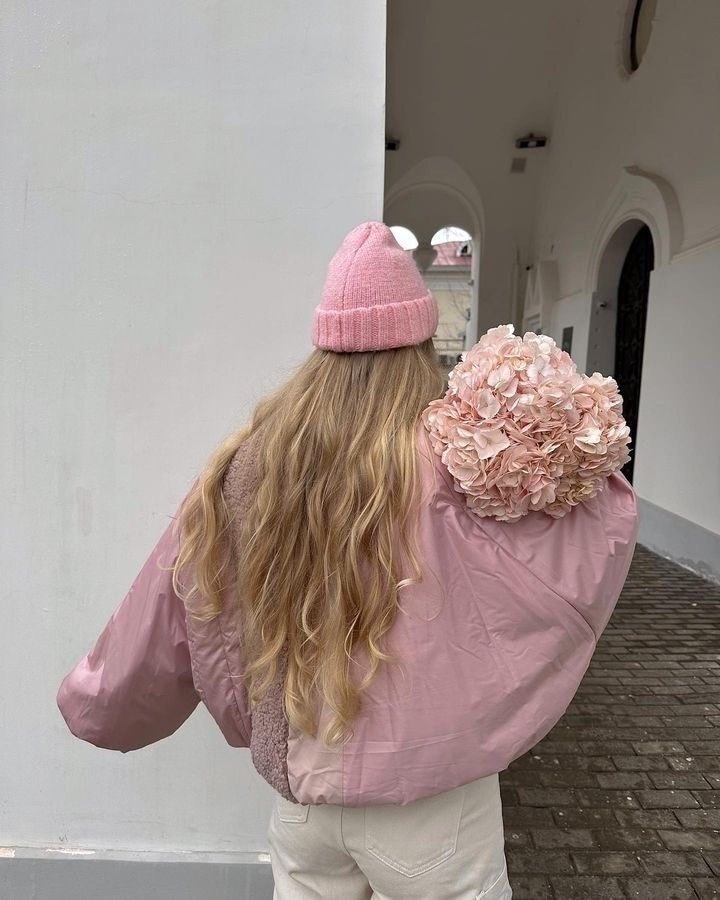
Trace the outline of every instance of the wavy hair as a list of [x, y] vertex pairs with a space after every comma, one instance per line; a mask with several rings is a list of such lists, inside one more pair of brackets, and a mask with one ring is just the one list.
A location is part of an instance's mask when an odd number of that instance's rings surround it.
[[[319, 725], [319, 699], [326, 702], [333, 713], [320, 738], [331, 747], [351, 737], [353, 720], [361, 706], [361, 694], [373, 680], [382, 661], [400, 662], [385, 651], [384, 640], [399, 609], [399, 588], [422, 580], [414, 531], [420, 480], [415, 436], [421, 411], [444, 390], [444, 378], [431, 339], [418, 345], [379, 351], [341, 353], [315, 349], [286, 382], [258, 403], [249, 424], [226, 440], [213, 454], [183, 504], [180, 516], [181, 543], [173, 574], [174, 587], [189, 608], [193, 596], [202, 601], [191, 613], [203, 622], [218, 616], [229, 602], [241, 623], [245, 658], [244, 676], [251, 710], [276, 681], [285, 652], [284, 707], [289, 724], [316, 738]], [[251, 504], [240, 524], [239, 546], [232, 547], [230, 516], [223, 494], [224, 476], [242, 443], [257, 436], [257, 450], [252, 461], [258, 477]], [[366, 654], [367, 672], [357, 684], [350, 664], [357, 651]], [[179, 575], [189, 565], [193, 582], [184, 597]]]

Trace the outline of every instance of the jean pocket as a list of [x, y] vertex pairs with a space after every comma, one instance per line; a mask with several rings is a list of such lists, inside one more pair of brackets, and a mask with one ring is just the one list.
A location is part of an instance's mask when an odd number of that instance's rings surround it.
[[417, 800], [402, 806], [391, 805], [369, 806], [365, 808], [365, 847], [368, 852], [394, 870], [408, 877], [420, 875], [448, 860], [456, 851], [459, 828], [462, 815], [466, 789], [464, 785], [452, 790]]
[[302, 804], [290, 801], [279, 794], [276, 801], [276, 810], [279, 821], [289, 823], [302, 823], [307, 821], [309, 810], [309, 804]]

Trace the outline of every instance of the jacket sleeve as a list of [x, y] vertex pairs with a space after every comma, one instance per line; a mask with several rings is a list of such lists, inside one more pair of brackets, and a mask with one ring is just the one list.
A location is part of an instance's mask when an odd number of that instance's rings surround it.
[[92, 649], [63, 679], [57, 693], [56, 702], [71, 732], [77, 737], [101, 748], [125, 752], [140, 748], [173, 734], [192, 713], [200, 699], [194, 687], [184, 605], [173, 589], [172, 568], [179, 550], [179, 529], [176, 514], [165, 530], [124, 598], [112, 615]]

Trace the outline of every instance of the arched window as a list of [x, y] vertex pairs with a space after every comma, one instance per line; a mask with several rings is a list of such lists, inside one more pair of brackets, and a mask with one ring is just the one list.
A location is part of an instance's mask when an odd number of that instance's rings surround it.
[[433, 246], [443, 243], [460, 241], [467, 242], [471, 240], [471, 236], [466, 230], [456, 226], [445, 226], [437, 231], [430, 241]]
[[437, 254], [434, 265], [447, 265], [453, 263], [457, 265], [470, 264], [473, 252], [473, 244], [471, 236], [465, 229], [457, 226], [446, 226], [436, 231], [431, 240], [431, 246], [437, 249]]
[[417, 248], [419, 243], [415, 235], [411, 230], [404, 226], [397, 225], [389, 227], [395, 238], [403, 249], [408, 250], [413, 250]]
[[634, 6], [628, 39], [629, 68], [632, 73], [639, 68], [650, 40], [653, 22], [657, 5], [657, 0], [633, 0]]

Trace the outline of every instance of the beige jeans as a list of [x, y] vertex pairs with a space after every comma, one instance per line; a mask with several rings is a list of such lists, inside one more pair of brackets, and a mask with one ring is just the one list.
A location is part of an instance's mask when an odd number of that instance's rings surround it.
[[489, 776], [451, 790], [400, 806], [387, 805], [346, 808], [335, 804], [297, 805], [277, 795], [268, 833], [275, 886], [274, 900], [446, 900], [510, 900], [512, 893], [507, 877], [498, 775]]

